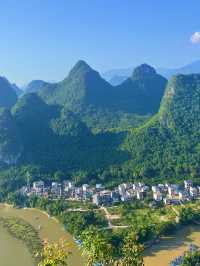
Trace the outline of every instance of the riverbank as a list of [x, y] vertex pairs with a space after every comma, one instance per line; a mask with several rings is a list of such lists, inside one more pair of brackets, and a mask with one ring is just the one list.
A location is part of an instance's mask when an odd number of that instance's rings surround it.
[[29, 253], [32, 257], [32, 261], [33, 265], [38, 265], [36, 264], [39, 262], [39, 258], [40, 257], [36, 258], [36, 254], [40, 254], [41, 252], [42, 247], [42, 243], [38, 233], [30, 224], [21, 219], [13, 217], [9, 217], [5, 218], [6, 217], [0, 217], [0, 227], [4, 228], [5, 231], [13, 238], [20, 241], [24, 244], [25, 249], [27, 249]]
[[36, 259], [36, 254], [41, 252], [42, 247], [42, 243], [38, 233], [30, 224], [19, 218], [14, 217], [10, 217], [4, 218], [6, 217], [0, 217], [0, 226], [3, 226], [11, 236], [17, 239], [22, 241], [26, 246], [36, 262], [39, 259]]

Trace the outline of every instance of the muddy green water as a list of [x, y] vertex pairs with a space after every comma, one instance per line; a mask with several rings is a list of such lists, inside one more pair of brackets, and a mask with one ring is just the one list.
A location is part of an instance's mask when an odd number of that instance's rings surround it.
[[[72, 254], [69, 260], [69, 266], [82, 266], [83, 262], [81, 252], [74, 242], [70, 234], [69, 234], [62, 228], [64, 227], [53, 218], [49, 218], [47, 214], [35, 209], [16, 209], [8, 205], [0, 204], [0, 216], [6, 217], [10, 216], [19, 217], [29, 222], [32, 226], [38, 230], [40, 235], [41, 239], [47, 239], [50, 241], [55, 241], [60, 239], [64, 239], [68, 241]], [[33, 266], [34, 264], [30, 254], [27, 249], [25, 245], [20, 241], [15, 239], [8, 234], [5, 229], [0, 227], [0, 266]], [[41, 228], [39, 231], [39, 226]]]
[[0, 265], [3, 266], [10, 266], [19, 265], [26, 266], [30, 266], [34, 265], [34, 263], [30, 254], [22, 242], [19, 241], [10, 236], [4, 229], [0, 227]]
[[168, 266], [171, 260], [172, 260], [178, 256], [183, 255], [184, 251], [188, 250], [188, 246], [191, 242], [197, 244], [200, 248], [200, 226], [186, 226], [179, 230], [178, 230], [176, 234], [170, 237], [166, 237], [161, 240], [161, 241], [145, 251], [145, 259], [144, 257], [145, 266]]

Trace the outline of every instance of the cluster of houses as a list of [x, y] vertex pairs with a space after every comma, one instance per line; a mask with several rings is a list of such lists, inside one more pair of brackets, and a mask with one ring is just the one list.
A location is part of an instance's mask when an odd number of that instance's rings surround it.
[[113, 203], [121, 201], [123, 202], [136, 200], [142, 200], [147, 196], [152, 200], [151, 205], [162, 201], [165, 205], [178, 204], [182, 203], [186, 201], [196, 200], [200, 195], [200, 186], [194, 186], [192, 180], [185, 180], [184, 185], [180, 186], [176, 184], [160, 184], [151, 186], [151, 187], [139, 182], [138, 184], [132, 183], [125, 183], [121, 184], [116, 188], [112, 191], [107, 190], [101, 191], [93, 195], [93, 202], [97, 205], [104, 205]]
[[161, 184], [150, 186], [144, 185], [146, 184], [140, 182], [136, 183], [123, 183], [111, 190], [106, 190], [102, 184], [96, 184], [96, 186], [91, 187], [90, 185], [84, 184], [78, 187], [71, 181], [64, 181], [61, 183], [57, 182], [53, 182], [49, 185], [45, 185], [44, 181], [39, 181], [33, 182], [32, 186], [28, 186], [22, 187], [20, 191], [28, 196], [35, 195], [39, 197], [44, 197], [54, 199], [58, 199], [62, 198], [64, 199], [84, 201], [89, 201], [93, 202], [96, 206], [109, 205], [119, 202], [125, 202], [137, 200], [142, 200], [147, 196], [151, 198], [153, 203], [164, 202], [165, 205], [174, 204], [179, 204], [182, 202], [193, 200], [200, 196], [200, 186], [194, 186], [192, 180], [185, 180], [182, 186], [175, 184]]

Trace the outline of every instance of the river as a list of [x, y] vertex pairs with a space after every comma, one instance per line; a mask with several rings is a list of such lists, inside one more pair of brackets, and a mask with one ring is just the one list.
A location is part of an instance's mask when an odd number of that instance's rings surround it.
[[159, 243], [154, 245], [150, 248], [146, 249], [144, 254], [145, 258], [144, 257], [145, 266], [168, 266], [171, 260], [172, 260], [178, 256], [182, 255], [188, 248], [188, 246], [191, 242], [196, 244], [200, 247], [200, 226], [195, 225], [193, 226], [186, 226], [179, 230], [178, 230], [176, 234], [170, 237], [166, 237], [162, 239]]
[[[72, 253], [69, 259], [69, 266], [83, 266], [83, 261], [80, 250], [74, 242], [70, 234], [66, 232], [61, 224], [54, 218], [48, 218], [47, 214], [39, 210], [35, 209], [16, 209], [9, 205], [0, 204], [0, 216], [7, 217], [9, 216], [22, 218], [29, 223], [38, 230], [38, 227], [41, 226], [39, 233], [41, 239], [47, 239], [50, 241], [56, 241], [60, 239], [65, 239], [69, 244], [70, 249]], [[0, 227], [0, 266], [33, 266], [34, 264], [32, 259], [24, 244], [20, 241], [15, 239], [8, 234], [5, 229]]]
[[[22, 218], [37, 229], [41, 226], [39, 233], [41, 239], [47, 239], [50, 241], [56, 241], [62, 238], [68, 241], [72, 254], [69, 260], [69, 266], [83, 266], [83, 260], [80, 251], [74, 242], [72, 237], [64, 230], [62, 225], [54, 218], [49, 218], [47, 214], [37, 209], [16, 209], [8, 205], [0, 204], [0, 216], [12, 216]], [[173, 236], [164, 238], [157, 244], [145, 250], [144, 256], [145, 266], [168, 266], [170, 261], [176, 257], [183, 254], [184, 251], [187, 250], [188, 244], [192, 242], [200, 246], [200, 226], [188, 226], [181, 229]], [[34, 264], [33, 260], [25, 245], [19, 240], [15, 239], [6, 232], [6, 230], [0, 227], [0, 266], [33, 266]]]

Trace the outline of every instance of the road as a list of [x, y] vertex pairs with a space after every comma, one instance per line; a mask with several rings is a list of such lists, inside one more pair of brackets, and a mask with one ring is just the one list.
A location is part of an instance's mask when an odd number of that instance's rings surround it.
[[112, 215], [108, 212], [107, 208], [102, 206], [100, 209], [105, 213], [105, 216], [108, 222], [108, 227], [104, 228], [105, 229], [118, 229], [127, 228], [131, 226], [125, 225], [114, 225], [112, 224], [112, 220], [115, 220], [120, 218], [120, 216], [118, 215]]

